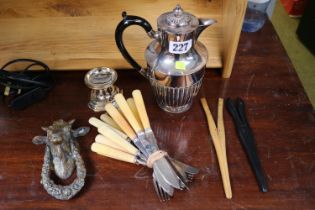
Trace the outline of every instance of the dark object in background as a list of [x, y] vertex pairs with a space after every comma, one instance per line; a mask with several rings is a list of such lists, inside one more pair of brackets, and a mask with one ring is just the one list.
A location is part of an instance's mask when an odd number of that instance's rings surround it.
[[[1, 93], [0, 95], [7, 104], [8, 106], [18, 110], [24, 109], [33, 104], [45, 98], [49, 91], [53, 88], [54, 84], [54, 80], [50, 72], [50, 68], [44, 63], [40, 61], [31, 59], [21, 59], [16, 59], [8, 62], [0, 68], [0, 89]], [[10, 72], [5, 70], [5, 68], [11, 65], [24, 62], [28, 64], [23, 71], [17, 72]], [[39, 66], [43, 68], [44, 72], [32, 72], [28, 71], [34, 66]]]
[[268, 190], [267, 184], [261, 165], [257, 152], [257, 151], [253, 134], [247, 120], [245, 109], [245, 104], [243, 100], [239, 98], [237, 98], [234, 102], [232, 99], [228, 98], [227, 100], [226, 98], [226, 107], [233, 119], [240, 140], [245, 151], [252, 168], [254, 172], [261, 192], [267, 192]]
[[315, 55], [315, 1], [313, 0], [309, 1], [305, 9], [305, 11], [301, 19], [297, 30], [297, 34], [302, 43]]
[[[309, 0], [281, 0], [281, 2], [284, 8], [287, 12], [290, 17], [301, 17], [305, 9], [306, 5], [308, 1]], [[312, 1], [314, 0], [310, 0]]]

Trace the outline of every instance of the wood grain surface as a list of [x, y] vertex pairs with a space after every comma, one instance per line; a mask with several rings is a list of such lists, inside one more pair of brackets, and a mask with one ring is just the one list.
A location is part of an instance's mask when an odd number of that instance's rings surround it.
[[[130, 68], [130, 66], [123, 58], [116, 46], [114, 37], [115, 29], [118, 24], [122, 19], [121, 13], [125, 11], [130, 15], [140, 16], [146, 19], [151, 23], [152, 27], [156, 30], [157, 19], [161, 14], [172, 10], [179, 1], [170, 0], [166, 1], [162, 0], [153, 1], [147, 0], [138, 0], [130, 2], [123, 0], [110, 1], [104, 0], [91, 0], [87, 1], [81, 0], [24, 0], [22, 1], [0, 0], [0, 25], [1, 29], [0, 44], [0, 62], [2, 63], [10, 59], [18, 57], [29, 57], [44, 60], [54, 69], [58, 70], [91, 69], [92, 67], [106, 65], [113, 68]], [[222, 51], [222, 0], [186, 0], [179, 2], [184, 10], [201, 18], [211, 18], [216, 19], [218, 23], [210, 27], [202, 33], [200, 39], [207, 47], [209, 52], [208, 67], [222, 67], [222, 61], [221, 57]], [[124, 38], [127, 48], [138, 62], [145, 66], [144, 56], [144, 52], [147, 46], [151, 41], [142, 28], [134, 26], [128, 28], [124, 34]], [[229, 35], [233, 36], [233, 32]]]
[[222, 54], [223, 65], [224, 69], [222, 73], [223, 78], [229, 78], [231, 75], [235, 58], [236, 52], [238, 46], [240, 35], [247, 6], [247, 1], [239, 0], [235, 1], [223, 0], [223, 11], [222, 15], [223, 21], [222, 33], [223, 37], [222, 50], [223, 56]]
[[[159, 109], [155, 102], [148, 82], [134, 71], [119, 71], [117, 85], [124, 90], [124, 95], [129, 98], [133, 89], [138, 89], [142, 91], [153, 130], [157, 137], [160, 148], [165, 149], [171, 156], [201, 169], [188, 191], [176, 191], [171, 201], [164, 203], [159, 202], [152, 185], [152, 171], [143, 167], [113, 160], [98, 155], [90, 151], [90, 147], [97, 133], [95, 128], [86, 136], [79, 139], [81, 150], [87, 169], [86, 184], [81, 192], [70, 201], [58, 201], [49, 196], [40, 184], [40, 176], [44, 152], [44, 145], [34, 146], [31, 141], [34, 136], [45, 134], [39, 127], [49, 125], [52, 121], [61, 118], [68, 120], [76, 118], [75, 127], [87, 125], [90, 117], [99, 115], [88, 109], [89, 91], [83, 82], [84, 72], [54, 72], [59, 83], [47, 99], [23, 111], [14, 111], [0, 103], [0, 209], [145, 209], [197, 209], [280, 209], [315, 209], [315, 114], [294, 69], [271, 24], [267, 22], [266, 26], [257, 33], [242, 33], [232, 75], [229, 80], [223, 79], [214, 71], [207, 71], [202, 88], [191, 109], [184, 114], [169, 114]], [[245, 100], [248, 118], [255, 136], [259, 154], [269, 185], [269, 192], [265, 193], [260, 192], [239, 141], [231, 118], [224, 109], [227, 155], [229, 165], [233, 197], [230, 201], [225, 198], [216, 156], [208, 131], [206, 119], [199, 102], [199, 97], [206, 97], [215, 118], [216, 114], [217, 100], [218, 96], [231, 97], [241, 97]]]

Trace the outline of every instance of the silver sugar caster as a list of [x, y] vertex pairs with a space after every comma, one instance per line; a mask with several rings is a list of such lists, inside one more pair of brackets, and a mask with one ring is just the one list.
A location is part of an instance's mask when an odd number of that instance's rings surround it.
[[89, 108], [96, 112], [105, 111], [105, 105], [110, 102], [114, 104], [115, 105], [114, 97], [117, 93], [122, 92], [118, 87], [114, 85], [117, 79], [117, 72], [113, 69], [106, 67], [97, 67], [87, 72], [84, 79], [86, 85], [91, 89], [90, 100], [88, 104]]
[[[157, 24], [158, 30], [154, 31], [149, 22], [142, 18], [137, 16], [131, 16], [123, 12], [123, 19], [118, 25], [115, 32], [116, 43], [120, 51], [126, 60], [141, 74], [149, 80], [158, 105], [165, 111], [173, 113], [179, 113], [187, 111], [191, 107], [194, 96], [196, 96], [201, 86], [205, 71], [208, 54], [206, 47], [202, 43], [197, 40], [202, 31], [209, 26], [217, 22], [212, 19], [199, 19], [193, 15], [184, 11], [178, 4], [174, 10], [163, 14], [157, 19]], [[153, 40], [148, 46], [145, 51], [145, 56], [147, 63], [147, 69], [142, 68], [131, 56], [125, 48], [122, 37], [125, 29], [132, 25], [138, 25], [144, 28], [148, 35]]]

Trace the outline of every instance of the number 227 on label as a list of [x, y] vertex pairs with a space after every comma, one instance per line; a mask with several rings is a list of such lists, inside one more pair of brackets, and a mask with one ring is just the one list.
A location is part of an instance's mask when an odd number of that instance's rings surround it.
[[178, 42], [170, 41], [169, 46], [169, 52], [171, 53], [178, 54], [182, 54], [188, 52], [189, 50], [192, 46], [192, 41], [191, 39], [186, 41], [180, 42]]

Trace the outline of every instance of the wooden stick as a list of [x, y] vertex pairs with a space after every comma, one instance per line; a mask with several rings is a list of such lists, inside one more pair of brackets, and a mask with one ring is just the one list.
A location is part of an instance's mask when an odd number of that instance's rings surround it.
[[218, 110], [217, 121], [217, 125], [218, 135], [223, 149], [226, 156], [226, 148], [225, 131], [224, 125], [223, 112], [223, 105], [224, 101], [223, 98], [219, 98], [218, 101]]
[[214, 146], [216, 151], [219, 164], [219, 168], [220, 168], [223, 185], [226, 197], [228, 199], [232, 198], [232, 193], [229, 180], [226, 169], [227, 168], [227, 164], [226, 160], [222, 146], [219, 136], [218, 131], [216, 126], [212, 115], [206, 100], [205, 98], [201, 98], [201, 103], [203, 108], [206, 115], [207, 120], [210, 133]]
[[227, 187], [231, 193], [230, 192], [231, 197], [229, 198], [232, 198], [232, 192], [230, 180], [228, 163], [227, 161], [226, 142], [225, 131], [223, 114], [224, 100], [223, 98], [219, 98], [218, 101], [218, 109], [217, 124], [217, 128], [218, 134], [222, 147], [225, 165], [226, 177], [226, 183]]

